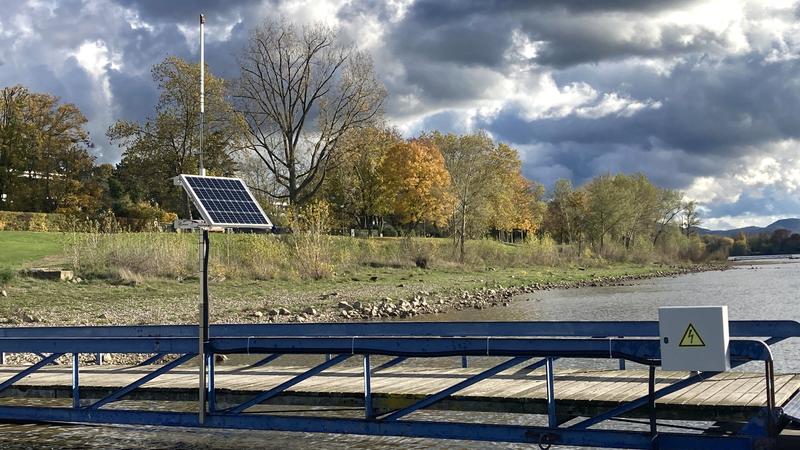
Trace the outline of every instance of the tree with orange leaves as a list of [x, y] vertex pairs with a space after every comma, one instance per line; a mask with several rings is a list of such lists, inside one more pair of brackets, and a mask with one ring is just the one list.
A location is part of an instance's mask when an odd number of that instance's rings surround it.
[[445, 166], [443, 156], [437, 147], [430, 142], [418, 140], [399, 142], [389, 151], [381, 166], [385, 182], [384, 187], [391, 201], [391, 209], [401, 223], [413, 225], [423, 222], [430, 222], [440, 226], [446, 223], [452, 212], [454, 200], [450, 191], [450, 176]]

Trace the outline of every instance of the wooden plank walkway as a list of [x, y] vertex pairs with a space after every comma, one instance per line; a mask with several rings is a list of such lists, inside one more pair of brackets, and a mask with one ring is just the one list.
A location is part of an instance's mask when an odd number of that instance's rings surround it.
[[[669, 419], [704, 420], [745, 420], [766, 403], [764, 375], [760, 373], [726, 372], [659, 399], [656, 405], [659, 417]], [[647, 372], [642, 370], [587, 370], [563, 369], [556, 372], [555, 391], [559, 416], [584, 416], [597, 414], [621, 403], [647, 394]], [[527, 372], [511, 369], [474, 385], [435, 405], [434, 409], [520, 413], [546, 413], [546, 384], [543, 370]], [[424, 368], [399, 365], [372, 375], [373, 403], [378, 412], [401, 408], [484, 370], [480, 368]], [[259, 408], [275, 410], [276, 405], [301, 405], [355, 407], [363, 405], [363, 379], [360, 367], [335, 367], [305, 381]], [[252, 369], [236, 366], [217, 366], [215, 379], [218, 404], [236, 404], [304, 372], [307, 367], [271, 365]], [[99, 398], [145, 375], [160, 366], [81, 366], [80, 381], [82, 398]], [[188, 366], [176, 369], [149, 382], [126, 398], [135, 400], [196, 401], [197, 368]], [[3, 393], [2, 397], [65, 398], [71, 397], [71, 368], [67, 366], [49, 366], [25, 378]], [[800, 388], [800, 374], [775, 375], [776, 405], [783, 406]], [[659, 372], [656, 380], [658, 389], [688, 376], [686, 372]], [[23, 368], [0, 366], [0, 382]], [[629, 416], [642, 416], [647, 411], [637, 411]]]

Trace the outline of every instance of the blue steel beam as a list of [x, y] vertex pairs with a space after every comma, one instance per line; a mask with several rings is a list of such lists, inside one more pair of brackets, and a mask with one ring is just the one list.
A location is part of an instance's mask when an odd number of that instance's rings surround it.
[[79, 391], [80, 393], [79, 382], [79, 353], [72, 353], [72, 400], [73, 408], [80, 408], [80, 398]]
[[526, 357], [515, 357], [500, 364], [468, 378], [452, 386], [427, 397], [422, 400], [407, 407], [391, 413], [383, 417], [381, 420], [386, 421], [393, 421], [416, 411], [427, 407], [457, 392], [521, 363], [529, 359]]
[[318, 365], [299, 375], [292, 378], [269, 390], [257, 395], [249, 400], [237, 406], [228, 409], [225, 413], [232, 414], [237, 414], [255, 405], [263, 402], [280, 394], [287, 389], [351, 357], [353, 354], [341, 354], [333, 358]]
[[156, 370], [146, 375], [124, 387], [116, 391], [88, 406], [87, 409], [91, 409], [95, 410], [126, 395], [151, 380], [163, 374], [184, 363], [197, 355], [193, 354], [186, 354], [168, 363]]
[[544, 359], [546, 367], [546, 397], [548, 409], [548, 423], [549, 427], [554, 428], [558, 426], [558, 421], [556, 413], [554, 377], [554, 362], [552, 357], [548, 357]]
[[[591, 339], [579, 338], [569, 339], [547, 338], [490, 338], [372, 337], [353, 336], [349, 337], [237, 337], [211, 338], [208, 351], [215, 353], [269, 353], [302, 354], [349, 353], [415, 357], [469, 356], [501, 356], [621, 358], [648, 364], [656, 363], [660, 356], [659, 340], [653, 339]], [[196, 352], [196, 340], [190, 338], [0, 338], [0, 351], [15, 352], [91, 353], [96, 352], [121, 353], [169, 353], [184, 354]], [[761, 341], [749, 340], [731, 340], [730, 345], [732, 363], [738, 364], [743, 361], [760, 360], [765, 361], [773, 359], [769, 347]]]
[[[425, 336], [508, 336], [529, 337], [560, 336], [581, 337], [602, 336], [659, 337], [657, 321], [541, 321], [537, 322], [460, 322], [438, 323], [433, 328], [427, 322], [408, 322], [386, 323], [367, 322], [362, 323], [268, 324], [212, 324], [210, 332], [212, 337], [282, 336], [400, 336], [404, 335]], [[0, 328], [0, 337], [172, 337], [197, 337], [197, 327], [190, 325], [154, 325], [148, 326], [51, 327], [26, 327]], [[730, 337], [762, 337], [783, 338], [800, 337], [800, 325], [797, 321], [780, 320], [776, 321], [729, 321]]]
[[[609, 430], [585, 430], [553, 429], [512, 425], [496, 425], [473, 423], [402, 421], [382, 421], [312, 417], [296, 417], [276, 415], [228, 415], [212, 414], [206, 416], [203, 427], [209, 428], [331, 433], [482, 441], [536, 444], [540, 443], [562, 445], [616, 448], [649, 449], [656, 445], [661, 450], [684, 450], [688, 448], [701, 448], [709, 450], [750, 450], [760, 441], [742, 436], [715, 436], [711, 435], [659, 433], [654, 443], [649, 433]], [[197, 413], [162, 412], [133, 410], [106, 410], [88, 411], [84, 409], [24, 407], [0, 406], [0, 420], [32, 422], [90, 423], [190, 427], [199, 427]]]
[[29, 375], [35, 372], [41, 368], [51, 363], [64, 354], [65, 353], [54, 353], [46, 357], [45, 357], [36, 363], [22, 371], [11, 377], [2, 383], [0, 383], [0, 392], [1, 392], [8, 388], [16, 382]]
[[372, 401], [371, 374], [371, 370], [370, 355], [363, 355], [363, 371], [364, 393], [364, 402], [365, 418], [370, 419], [374, 416], [373, 412]]
[[[592, 426], [609, 419], [626, 413], [646, 405], [651, 398], [651, 395], [646, 395], [632, 401], [625, 403], [606, 412], [582, 421], [569, 427], [571, 429], [585, 429]], [[653, 400], [663, 397], [686, 387], [690, 385], [720, 373], [721, 372], [702, 372], [655, 391], [652, 396]]]

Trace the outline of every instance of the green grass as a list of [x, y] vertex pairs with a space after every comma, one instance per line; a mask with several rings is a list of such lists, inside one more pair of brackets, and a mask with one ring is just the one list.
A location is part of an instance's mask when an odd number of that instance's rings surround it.
[[64, 235], [60, 233], [16, 231], [0, 231], [0, 269], [20, 269], [44, 258], [49, 257], [59, 262], [63, 262], [63, 245]]
[[[410, 243], [399, 239], [363, 239], [335, 238], [326, 249], [335, 268], [335, 274], [319, 279], [304, 277], [291, 266], [296, 257], [287, 242], [274, 236], [214, 235], [212, 239], [211, 278], [212, 322], [223, 323], [264, 321], [255, 317], [254, 312], [283, 307], [293, 312], [281, 320], [291, 319], [310, 306], [326, 314], [317, 320], [336, 320], [338, 301], [375, 303], [387, 297], [397, 300], [411, 299], [422, 290], [431, 294], [430, 300], [459, 299], [464, 292], [538, 284], [554, 284], [673, 270], [676, 266], [652, 263], [612, 262], [600, 259], [562, 260], [548, 243], [511, 245], [490, 241], [472, 241], [468, 243], [468, 263], [455, 262], [452, 241], [445, 239], [425, 239]], [[19, 323], [28, 314], [40, 318], [42, 323], [68, 325], [195, 323], [197, 307], [196, 246], [192, 236], [160, 233], [156, 234], [87, 235], [0, 231], [0, 271], [39, 265], [70, 267], [69, 262], [76, 257], [93, 264], [76, 268], [85, 281], [77, 284], [16, 277], [7, 283], [8, 298], [0, 302], [0, 317], [3, 323]], [[417, 251], [431, 254], [433, 262], [428, 270], [414, 267], [411, 257]], [[120, 269], [121, 276], [95, 276], [91, 273], [108, 274]], [[81, 246], [65, 244], [77, 240]]]

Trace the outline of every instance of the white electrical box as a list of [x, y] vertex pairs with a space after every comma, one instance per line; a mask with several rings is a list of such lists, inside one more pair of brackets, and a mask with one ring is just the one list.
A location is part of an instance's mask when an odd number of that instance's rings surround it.
[[701, 371], [725, 371], [730, 369], [729, 335], [727, 306], [698, 306], [696, 307], [659, 307], [659, 316], [660, 344], [662, 366], [662, 370]]

